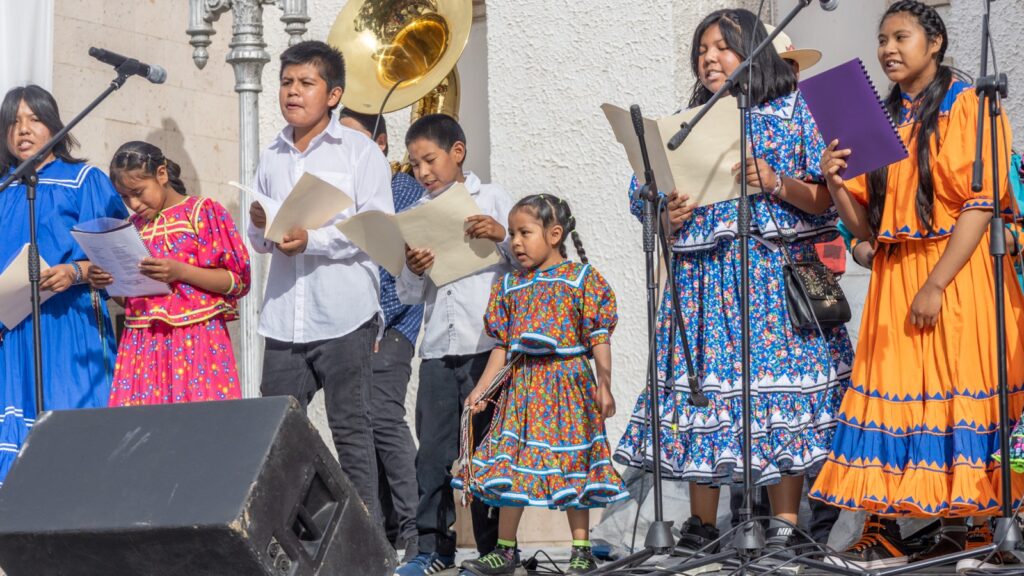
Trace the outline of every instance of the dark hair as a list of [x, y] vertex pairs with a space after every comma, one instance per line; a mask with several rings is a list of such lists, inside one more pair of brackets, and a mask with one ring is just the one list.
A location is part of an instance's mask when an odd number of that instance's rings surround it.
[[558, 247], [561, 257], [567, 257], [565, 238], [571, 236], [575, 249], [582, 263], [589, 263], [579, 235], [576, 229], [576, 221], [567, 202], [559, 197], [549, 194], [537, 194], [524, 197], [515, 204], [510, 212], [514, 212], [518, 210], [529, 210], [542, 224], [544, 228], [548, 229], [556, 225], [561, 225], [564, 231]]
[[187, 195], [186, 187], [181, 179], [181, 169], [179, 165], [165, 156], [160, 148], [143, 141], [130, 141], [121, 145], [115, 153], [111, 161], [109, 171], [110, 177], [115, 183], [119, 183], [127, 171], [141, 170], [145, 176], [155, 178], [159, 166], [166, 166], [168, 177], [168, 182], [175, 191], [183, 195]]
[[[4, 143], [0, 157], [0, 174], [4, 174], [20, 164], [20, 160], [8, 147], [7, 140], [16, 121], [20, 102], [24, 101], [29, 108], [47, 128], [52, 136], [64, 128], [64, 124], [61, 120], [57, 103], [52, 94], [43, 88], [36, 85], [29, 85], [13, 88], [7, 92], [0, 107], [0, 125], [3, 129]], [[78, 142], [71, 134], [67, 135], [51, 149], [55, 156], [69, 163], [78, 163], [86, 161], [71, 155], [71, 149], [79, 146]]]
[[454, 118], [445, 114], [438, 113], [423, 116], [411, 125], [406, 134], [405, 141], [406, 146], [419, 139], [426, 139], [432, 142], [448, 153], [458, 141], [466, 145], [466, 137], [462, 128]]
[[284, 72], [287, 66], [311, 64], [315, 65], [327, 85], [328, 94], [336, 88], [345, 89], [345, 67], [344, 58], [341, 52], [328, 44], [321, 41], [303, 41], [291, 46], [281, 53], [280, 58], [281, 67], [279, 78]]
[[[694, 85], [689, 103], [690, 107], [702, 105], [712, 97], [713, 93], [705, 87], [700, 80], [698, 66], [701, 39], [705, 32], [713, 26], [718, 25], [727, 46], [742, 60], [746, 58], [752, 47], [756, 46], [767, 38], [768, 34], [763, 24], [754, 13], [744, 9], [724, 9], [713, 12], [706, 17], [695, 30], [691, 47], [691, 71], [697, 79]], [[753, 105], [758, 105], [789, 94], [797, 89], [797, 79], [792, 67], [781, 58], [774, 49], [765, 49], [752, 62], [750, 73], [750, 92]]]
[[[366, 114], [347, 108], [343, 108], [339, 113], [339, 120], [345, 118], [351, 118], [357, 122], [369, 133], [372, 140], [376, 141], [377, 137], [382, 134], [386, 136], [387, 132], [386, 120], [384, 116], [375, 114]], [[388, 153], [388, 146], [386, 143], [384, 153], [386, 157]]]
[[[930, 141], [938, 139], [938, 119], [941, 105], [945, 99], [954, 76], [952, 69], [942, 64], [948, 44], [948, 36], [944, 22], [934, 8], [915, 0], [899, 0], [890, 6], [882, 18], [881, 22], [892, 15], [899, 13], [907, 13], [913, 16], [922, 27], [929, 42], [941, 36], [941, 46], [935, 57], [938, 67], [937, 75], [920, 94], [920, 104], [915, 116], [916, 125], [913, 130], [917, 137], [918, 187], [916, 194], [916, 213], [928, 233], [933, 233], [934, 181], [930, 167]], [[888, 167], [871, 172], [867, 179], [869, 199], [868, 218], [871, 231], [875, 236], [879, 232], [884, 209], [888, 175]], [[884, 103], [892, 119], [898, 122], [902, 115], [903, 99], [899, 84], [894, 84]]]

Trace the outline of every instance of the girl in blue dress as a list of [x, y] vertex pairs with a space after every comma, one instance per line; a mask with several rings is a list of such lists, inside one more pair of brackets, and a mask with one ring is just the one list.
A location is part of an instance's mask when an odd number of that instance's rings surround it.
[[[71, 156], [70, 149], [78, 144], [70, 135], [57, 145], [39, 169], [36, 204], [37, 234], [40, 256], [50, 267], [42, 272], [40, 288], [46, 300], [41, 309], [44, 408], [48, 410], [107, 406], [116, 349], [113, 332], [103, 295], [84, 282], [90, 263], [69, 232], [75, 224], [101, 217], [126, 218], [127, 211], [107, 177], [101, 170]], [[0, 484], [4, 480], [36, 418], [32, 316], [11, 327], [0, 324]], [[0, 125], [4, 130], [5, 144], [0, 151], [0, 178], [6, 177], [24, 160], [36, 154], [49, 139], [63, 127], [54, 97], [41, 87], [30, 85], [9, 90], [0, 106]], [[0, 193], [0, 270], [5, 270], [29, 241], [28, 211], [25, 185], [17, 184]]]
[[[832, 443], [835, 417], [851, 371], [852, 349], [844, 327], [824, 331], [795, 331], [788, 316], [783, 277], [784, 249], [798, 262], [817, 258], [813, 242], [826, 234], [835, 234], [836, 216], [816, 162], [825, 147], [804, 101], [797, 92], [794, 72], [772, 49], [756, 57], [751, 79], [752, 106], [747, 120], [754, 157], [736, 173], [751, 185], [752, 229], [749, 242], [752, 412], [752, 475], [757, 486], [767, 486], [774, 517], [795, 524], [805, 475], [814, 475], [825, 459]], [[657, 335], [661, 458], [663, 475], [690, 483], [691, 518], [682, 526], [681, 548], [700, 548], [717, 540], [718, 486], [739, 483], [743, 474], [741, 364], [740, 253], [737, 237], [737, 200], [692, 208], [682, 193], [672, 192], [668, 207], [675, 281], [698, 381], [711, 402], [704, 409], [691, 406], [679, 330], [670, 343], [671, 300], [666, 289], [660, 308]], [[696, 81], [690, 107], [704, 104], [744, 59], [749, 48], [768, 37], [764, 27], [751, 12], [739, 9], [713, 12], [695, 31], [691, 59]], [[653, 462], [647, 393], [644, 387], [615, 455], [619, 463], [649, 469]], [[792, 532], [784, 522], [772, 522], [768, 532], [768, 546], [789, 546]], [[634, 198], [631, 208], [639, 216], [640, 202]], [[796, 239], [783, 245], [782, 236]], [[670, 345], [673, 370], [669, 371]]]

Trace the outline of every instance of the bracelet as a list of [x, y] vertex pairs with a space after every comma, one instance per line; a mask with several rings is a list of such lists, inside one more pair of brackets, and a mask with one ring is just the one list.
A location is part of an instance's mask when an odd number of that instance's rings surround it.
[[70, 264], [75, 270], [75, 277], [73, 281], [72, 280], [72, 285], [76, 285], [81, 283], [83, 279], [83, 275], [82, 270], [80, 266], [77, 261], [71, 261]]
[[781, 176], [777, 176], [775, 185], [773, 189], [769, 192], [770, 196], [775, 198], [779, 198], [783, 188], [783, 179]]

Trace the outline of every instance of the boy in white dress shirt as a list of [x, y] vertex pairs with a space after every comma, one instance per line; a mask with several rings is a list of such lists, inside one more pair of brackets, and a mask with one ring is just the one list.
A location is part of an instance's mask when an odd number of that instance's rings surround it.
[[369, 400], [372, 381], [371, 358], [381, 322], [378, 272], [371, 259], [333, 225], [358, 212], [376, 210], [393, 213], [389, 166], [376, 144], [364, 135], [343, 126], [331, 117], [344, 89], [344, 62], [341, 53], [323, 42], [309, 41], [294, 45], [281, 54], [279, 104], [287, 125], [261, 155], [255, 182], [256, 191], [282, 202], [305, 171], [340, 187], [355, 203], [318, 230], [290, 230], [279, 244], [262, 239], [267, 216], [256, 202], [249, 207], [252, 223], [247, 232], [256, 252], [273, 254], [258, 329], [265, 340], [261, 393], [265, 396], [292, 395], [305, 407], [319, 389], [324, 390], [328, 420], [340, 462], [374, 519], [380, 518], [377, 488], [377, 468], [369, 415]]
[[[448, 115], [435, 114], [422, 117], [408, 129], [406, 144], [414, 175], [427, 191], [420, 204], [436, 198], [456, 182], [463, 182], [483, 214], [468, 218], [466, 234], [475, 238], [487, 238], [497, 243], [506, 257], [502, 263], [438, 288], [424, 273], [432, 266], [434, 255], [429, 249], [407, 247], [407, 264], [395, 283], [399, 299], [405, 304], [425, 303], [424, 330], [420, 348], [419, 386], [416, 403], [416, 434], [419, 441], [416, 464], [420, 498], [417, 509], [419, 554], [396, 571], [399, 576], [420, 576], [454, 567], [455, 535], [450, 528], [456, 517], [450, 470], [458, 455], [460, 419], [466, 397], [475, 386], [485, 367], [494, 343], [484, 332], [484, 317], [492, 284], [510, 269], [505, 248], [507, 217], [514, 201], [499, 185], [481, 183], [477, 175], [462, 172], [462, 164], [466, 156], [466, 137], [460, 125]], [[482, 555], [490, 552], [497, 543], [497, 515], [477, 500], [470, 504], [477, 549]], [[481, 438], [491, 417], [490, 410], [477, 414], [474, 429]]]

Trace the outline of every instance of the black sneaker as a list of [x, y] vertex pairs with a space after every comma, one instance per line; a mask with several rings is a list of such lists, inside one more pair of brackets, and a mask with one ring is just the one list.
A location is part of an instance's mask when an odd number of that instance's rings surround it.
[[573, 546], [568, 569], [563, 573], [567, 575], [580, 575], [589, 573], [597, 568], [597, 563], [590, 546]]
[[826, 556], [825, 561], [836, 566], [854, 567], [862, 569], [873, 569], [886, 568], [905, 565], [908, 559], [900, 538], [899, 530], [894, 521], [882, 521], [876, 516], [870, 516], [865, 523], [861, 538], [842, 554]]
[[769, 556], [773, 558], [783, 560], [795, 556], [794, 551], [799, 552], [795, 549], [802, 544], [803, 540], [793, 526], [787, 522], [773, 518], [770, 522], [769, 526], [765, 534], [765, 547], [763, 552], [763, 556]]
[[967, 529], [966, 525], [953, 525], [949, 526], [942, 526], [934, 536], [932, 544], [926, 550], [916, 553], [909, 558], [909, 562], [916, 562], [933, 559], [955, 553], [962, 552], [965, 548], [967, 533]]
[[681, 526], [681, 536], [677, 543], [677, 554], [690, 555], [697, 552], [712, 554], [716, 553], [720, 550], [719, 530], [711, 524], [704, 524], [697, 516], [692, 516]]
[[477, 559], [464, 561], [461, 566], [461, 574], [467, 574], [477, 576], [514, 576], [519, 563], [516, 548], [498, 545], [493, 551]]

